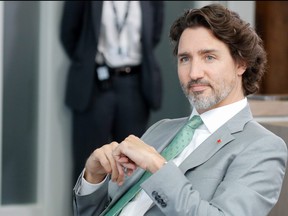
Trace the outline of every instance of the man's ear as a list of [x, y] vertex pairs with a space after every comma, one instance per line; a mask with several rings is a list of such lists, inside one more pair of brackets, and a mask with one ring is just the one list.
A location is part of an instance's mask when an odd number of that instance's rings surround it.
[[247, 68], [246, 63], [242, 62], [239, 62], [237, 68], [237, 74], [238, 76], [242, 76], [244, 72], [245, 72]]

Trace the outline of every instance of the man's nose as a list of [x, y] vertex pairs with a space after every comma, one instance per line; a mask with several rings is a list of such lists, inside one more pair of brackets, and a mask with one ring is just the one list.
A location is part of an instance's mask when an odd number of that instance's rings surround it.
[[195, 60], [193, 60], [190, 65], [190, 77], [192, 80], [196, 80], [202, 78], [203, 78], [204, 73], [202, 65], [199, 61]]

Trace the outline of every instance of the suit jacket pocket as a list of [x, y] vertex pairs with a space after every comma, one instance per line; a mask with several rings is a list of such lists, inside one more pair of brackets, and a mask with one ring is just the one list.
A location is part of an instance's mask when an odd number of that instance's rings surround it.
[[201, 198], [208, 201], [212, 199], [215, 192], [219, 184], [220, 184], [224, 177], [225, 173], [222, 169], [213, 168], [212, 170], [202, 169], [198, 170], [197, 167], [195, 170], [191, 170], [189, 171], [185, 174], [188, 179], [189, 179], [193, 186], [193, 189], [197, 191], [201, 194]]

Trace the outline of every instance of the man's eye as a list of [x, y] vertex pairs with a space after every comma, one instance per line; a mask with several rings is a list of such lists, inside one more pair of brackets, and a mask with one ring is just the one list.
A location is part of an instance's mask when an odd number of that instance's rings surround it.
[[190, 59], [188, 57], [184, 56], [182, 57], [180, 57], [179, 60], [180, 63], [184, 63], [188, 61]]
[[206, 60], [210, 61], [215, 59], [213, 56], [209, 55], [207, 57], [206, 55]]

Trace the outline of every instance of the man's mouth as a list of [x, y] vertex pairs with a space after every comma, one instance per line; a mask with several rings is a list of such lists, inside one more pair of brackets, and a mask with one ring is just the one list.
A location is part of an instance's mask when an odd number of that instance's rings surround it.
[[205, 90], [209, 87], [207, 84], [193, 84], [189, 86], [189, 89], [193, 92], [201, 92]]

